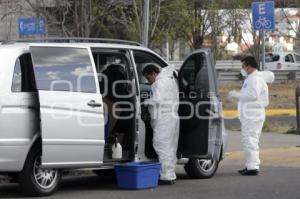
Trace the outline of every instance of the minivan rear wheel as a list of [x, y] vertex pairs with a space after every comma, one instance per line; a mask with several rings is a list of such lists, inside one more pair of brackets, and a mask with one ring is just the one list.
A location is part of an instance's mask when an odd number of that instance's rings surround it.
[[32, 150], [32, 151], [29, 155], [26, 161], [23, 169], [21, 173], [20, 174], [19, 182], [23, 192], [30, 196], [46, 196], [50, 195], [56, 191], [59, 185], [61, 178], [62, 174], [60, 170], [56, 169], [46, 169], [41, 167], [41, 154], [40, 150]]
[[210, 178], [214, 175], [218, 168], [219, 161], [215, 160], [205, 159], [189, 159], [189, 161], [184, 167], [185, 170], [188, 176], [192, 178], [199, 179], [205, 179]]

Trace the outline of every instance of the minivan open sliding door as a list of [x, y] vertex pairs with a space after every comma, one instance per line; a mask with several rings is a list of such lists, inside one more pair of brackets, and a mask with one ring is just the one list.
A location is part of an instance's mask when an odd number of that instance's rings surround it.
[[85, 167], [92, 167], [97, 166], [102, 163], [104, 146], [104, 120], [102, 100], [100, 92], [95, 68], [90, 49], [82, 47], [81, 48], [64, 46], [56, 47], [49, 44], [35, 44], [30, 46], [30, 49], [33, 61], [35, 78], [39, 96], [40, 116], [40, 128], [42, 140], [42, 165], [46, 167], [72, 168], [84, 166]]
[[219, 160], [219, 157], [222, 145], [222, 135], [221, 122], [222, 120], [220, 116], [221, 106], [219, 99], [217, 87], [216, 72], [214, 66], [214, 62], [210, 52], [208, 49], [203, 49], [192, 52], [184, 62], [179, 72], [178, 79], [180, 94], [180, 104], [179, 108], [180, 122], [180, 130], [179, 153], [182, 157], [204, 159], [212, 159]]

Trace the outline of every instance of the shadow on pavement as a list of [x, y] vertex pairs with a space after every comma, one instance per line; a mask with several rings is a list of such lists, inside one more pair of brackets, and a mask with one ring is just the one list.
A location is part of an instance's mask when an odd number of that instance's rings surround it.
[[[199, 199], [199, 194], [201, 194], [201, 198], [217, 198], [217, 195], [224, 199], [241, 198], [248, 199], [282, 198], [297, 198], [300, 193], [299, 185], [300, 173], [300, 168], [268, 166], [262, 166], [261, 172], [259, 176], [240, 176], [237, 172], [241, 165], [221, 164], [214, 177], [210, 179], [194, 180], [188, 178], [182, 167], [177, 170], [178, 180], [176, 184], [170, 187], [161, 186], [154, 190], [126, 191], [119, 189], [116, 185], [116, 180], [114, 175], [103, 175], [99, 176], [90, 174], [86, 176], [67, 176], [63, 178], [62, 183], [58, 191], [52, 196], [47, 198], [95, 198], [97, 195], [97, 198], [131, 198], [133, 197], [146, 199], [155, 197], [180, 198], [186, 197], [188, 192], [188, 198], [195, 198]], [[25, 198], [25, 196], [20, 190], [17, 184], [3, 184], [0, 184], [0, 198]]]
[[[88, 191], [93, 190], [97, 191], [100, 190], [113, 191], [117, 191], [118, 189], [116, 180], [115, 175], [109, 175], [105, 173], [100, 176], [94, 175], [69, 176], [64, 176], [59, 187], [58, 192], [74, 192], [79, 190], [80, 191]], [[19, 186], [19, 184], [15, 183], [3, 183], [1, 184], [0, 185], [0, 198], [21, 198], [26, 197], [22, 192]]]

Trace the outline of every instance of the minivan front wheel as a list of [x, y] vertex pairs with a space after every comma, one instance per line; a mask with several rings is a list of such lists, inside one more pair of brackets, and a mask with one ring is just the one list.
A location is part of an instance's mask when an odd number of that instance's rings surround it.
[[199, 179], [203, 179], [210, 178], [214, 175], [218, 168], [219, 161], [215, 160], [205, 159], [189, 159], [189, 161], [184, 167], [185, 170], [188, 176], [192, 178]]
[[20, 184], [22, 189], [25, 194], [32, 196], [46, 196], [50, 195], [55, 192], [59, 185], [61, 178], [62, 175], [60, 170], [56, 169], [46, 169], [41, 167], [41, 154], [40, 150], [33, 150], [29, 155], [24, 166], [23, 170], [20, 174]]

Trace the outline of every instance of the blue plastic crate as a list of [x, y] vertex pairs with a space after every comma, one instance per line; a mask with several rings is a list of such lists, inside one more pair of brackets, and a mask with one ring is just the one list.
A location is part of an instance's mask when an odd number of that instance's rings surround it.
[[159, 178], [160, 167], [160, 163], [156, 162], [131, 162], [129, 163], [119, 164], [115, 165], [115, 171], [116, 171], [118, 187], [122, 188], [123, 189], [139, 189], [152, 188], [157, 187]]

